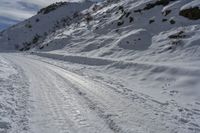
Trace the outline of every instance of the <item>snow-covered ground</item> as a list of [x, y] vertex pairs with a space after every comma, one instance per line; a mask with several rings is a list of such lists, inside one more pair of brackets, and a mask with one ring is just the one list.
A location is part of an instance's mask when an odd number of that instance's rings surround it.
[[[29, 87], [25, 86], [20, 86], [23, 90], [24, 97], [12, 95], [12, 91], [1, 93], [7, 95], [6, 98], [10, 97], [15, 102], [19, 100], [16, 98], [22, 98], [22, 103], [19, 107], [24, 107], [28, 104], [24, 110], [17, 109], [17, 104], [7, 101], [4, 106], [12, 104], [16, 106], [17, 113], [10, 114], [11, 118], [7, 120], [2, 119], [5, 125], [0, 127], [2, 130], [15, 133], [20, 132], [47, 133], [64, 132], [92, 132], [101, 132], [140, 133], [154, 132], [161, 133], [173, 133], [177, 132], [184, 133], [198, 133], [200, 130], [199, 126], [200, 124], [200, 101], [198, 96], [191, 102], [186, 94], [185, 99], [180, 101], [176, 100], [184, 96], [182, 90], [178, 90], [173, 85], [176, 81], [176, 76], [173, 80], [169, 77], [163, 81], [152, 81], [154, 77], [164, 76], [173, 74], [169, 70], [176, 70], [176, 67], [160, 66], [159, 70], [153, 67], [159, 67], [154, 64], [146, 64], [123, 62], [116, 62], [105, 64], [86, 65], [86, 64], [62, 61], [31, 55], [26, 56], [22, 54], [11, 54], [1, 54], [2, 62], [10, 62], [9, 67], [5, 65], [1, 68], [6, 68], [5, 72], [9, 72], [13, 75], [24, 78], [24, 80], [19, 81], [19, 85], [26, 85], [27, 81], [25, 79], [29, 79]], [[20, 113], [27, 119], [23, 119], [24, 124], [20, 127], [14, 125], [22, 124], [18, 119]], [[146, 76], [146, 79], [140, 79], [142, 76], [147, 74], [148, 69], [152, 72], [151, 77]], [[195, 74], [190, 75], [189, 71], [184, 77], [196, 78]], [[12, 85], [13, 81], [8, 80], [6, 85]], [[158, 73], [163, 68], [167, 68], [162, 74]], [[133, 64], [137, 72], [131, 72]], [[10, 113], [9, 108], [5, 108], [4, 112]], [[179, 67], [183, 71], [187, 72], [186, 68]], [[140, 74], [139, 78], [131, 74]], [[128, 67], [126, 72], [123, 67]], [[130, 65], [122, 65], [127, 63]], [[195, 98], [194, 94], [191, 98]], [[154, 93], [159, 94], [154, 96]], [[144, 92], [151, 92], [149, 94]], [[27, 101], [27, 94], [29, 96]]]
[[[42, 12], [31, 18], [0, 33], [0, 51], [4, 51], [0, 55], [0, 133], [21, 133], [25, 132], [32, 133], [68, 133], [95, 133], [113, 132], [120, 133], [200, 133], [200, 46], [200, 16], [195, 12], [200, 12], [199, 5], [199, 0], [155, 0], [107, 0], [107, 2], [94, 3], [87, 1], [80, 3], [67, 3], [49, 12], [49, 8], [45, 9], [47, 13]], [[25, 51], [22, 53], [18, 53], [14, 50]]]
[[28, 80], [24, 74], [23, 74], [21, 69], [10, 62], [1, 56], [0, 59], [0, 133], [10, 133], [8, 132], [17, 133], [21, 133], [25, 132], [28, 128], [28, 115], [29, 109], [28, 103], [29, 93], [28, 84]]

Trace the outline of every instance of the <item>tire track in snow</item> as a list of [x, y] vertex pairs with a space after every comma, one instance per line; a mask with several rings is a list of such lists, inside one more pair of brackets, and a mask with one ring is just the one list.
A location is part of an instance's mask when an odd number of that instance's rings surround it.
[[95, 111], [99, 117], [103, 119], [111, 130], [113, 130], [113, 132], [118, 133], [125, 133], [125, 131], [123, 131], [120, 127], [111, 117], [114, 116], [118, 116], [116, 115], [108, 114], [95, 103], [91, 99], [87, 97], [87, 95], [76, 86], [62, 77], [59, 75], [57, 75], [61, 78], [63, 79], [61, 80], [66, 80], [64, 81], [68, 83], [67, 84], [71, 86], [75, 91], [75, 93], [81, 97], [79, 98], [83, 98], [83, 100], [85, 100], [87, 102], [89, 109]]
[[[34, 61], [21, 57], [15, 57], [15, 59], [11, 56], [8, 58], [13, 61], [18, 65], [24, 69], [31, 83], [30, 85], [31, 87], [33, 100], [34, 108], [32, 109], [33, 113], [32, 118], [30, 118], [33, 125], [31, 131], [35, 133], [35, 132], [40, 133], [46, 132], [50, 133], [59, 132], [63, 133], [70, 132], [75, 132], [73, 133], [82, 132], [92, 133], [95, 132], [97, 133], [102, 132], [108, 133], [112, 132], [100, 118], [95, 114], [83, 105], [81, 105], [85, 103], [79, 101], [77, 96], [72, 93], [63, 93], [70, 88], [69, 87], [68, 84], [64, 83], [64, 80], [60, 79], [56, 76], [54, 72], [39, 62]], [[58, 85], [62, 83], [62, 86]], [[20, 60], [20, 62], [16, 62]]]
[[[116, 95], [116, 93], [112, 91], [109, 90], [111, 89], [103, 85], [100, 85], [97, 82], [95, 86], [94, 83], [86, 80], [72, 73], [59, 69], [54, 69], [50, 68], [65, 79], [67, 80], [68, 84], [71, 84], [73, 88], [76, 88], [77, 93], [80, 95], [88, 102], [90, 109], [95, 110], [99, 116], [100, 117], [106, 121], [110, 128], [111, 129], [115, 132], [121, 132], [119, 133], [127, 132], [131, 132], [126, 129], [121, 127], [118, 114], [121, 115], [125, 114], [127, 115], [131, 115], [127, 113], [133, 113], [135, 112], [130, 110], [135, 107], [133, 105], [132, 106], [129, 100], [126, 100], [121, 97], [118, 96], [120, 95]], [[115, 122], [116, 118], [113, 117], [118, 117], [118, 123]], [[117, 100], [119, 103], [116, 105], [115, 106]], [[104, 86], [107, 90], [108, 91], [105, 91]], [[129, 121], [127, 118], [127, 121], [122, 121], [125, 122]], [[110, 107], [113, 110], [109, 110]], [[103, 90], [103, 94], [102, 92]], [[116, 115], [115, 113], [116, 111]]]
[[[114, 91], [116, 93], [117, 93], [123, 97], [127, 98], [135, 104], [136, 103], [140, 104], [140, 106], [144, 106], [145, 108], [149, 108], [155, 111], [151, 113], [155, 113], [157, 115], [161, 115], [161, 117], [170, 118], [168, 119], [169, 123], [174, 122], [180, 131], [195, 132], [195, 133], [199, 131], [200, 123], [198, 122], [199, 116], [199, 111], [191, 108], [187, 108], [180, 105], [175, 101], [171, 101], [163, 102], [156, 100], [151, 97], [147, 95], [141, 94], [142, 93], [132, 91], [121, 84], [112, 82], [108, 82], [112, 80], [113, 79], [107, 79], [104, 81], [96, 79], [96, 73], [93, 75], [86, 73], [88, 80], [92, 80], [100, 84], [104, 83], [103, 84]], [[125, 67], [130, 67], [130, 66], [145, 70], [145, 69], [149, 69], [153, 72], [160, 73], [160, 72], [164, 72], [164, 70], [168, 70], [165, 72], [172, 74], [176, 73], [175, 74], [180, 76], [184, 76], [185, 75], [198, 77], [199, 75], [198, 70], [200, 70], [196, 67], [178, 66], [163, 64], [147, 63], [135, 62], [137, 63], [131, 62], [117, 63], [117, 60], [116, 63], [109, 65], [112, 69], [114, 64], [114, 68], [119, 67], [121, 69]], [[67, 70], [71, 67], [75, 66], [72, 63], [72, 66], [66, 66], [71, 64], [67, 63], [66, 63], [63, 68], [63, 64], [57, 60], [51, 60], [46, 58], [46, 59], [39, 58], [39, 61], [40, 60], [44, 62]], [[83, 70], [87, 71], [91, 67], [90, 66], [88, 66], [89, 68]], [[121, 68], [120, 67], [120, 65], [125, 66]], [[81, 74], [82, 77], [84, 77], [84, 74]], [[196, 105], [198, 106], [199, 105], [196, 101]], [[51, 58], [51, 55], [47, 58]], [[63, 57], [62, 55], [63, 59], [65, 59], [64, 55]], [[81, 73], [83, 73], [81, 71], [77, 71]], [[87, 74], [91, 75], [89, 76], [89, 78]], [[84, 66], [84, 68], [87, 68], [87, 67]], [[76, 72], [78, 75], [80, 74]], [[198, 108], [200, 107], [196, 107], [194, 108]], [[104, 77], [101, 78], [104, 79]], [[168, 125], [167, 128], [169, 127]]]
[[[74, 97], [76, 101], [82, 99], [83, 101], [79, 103], [84, 103], [84, 99], [88, 105], [90, 109], [97, 113], [97, 115], [105, 121], [109, 127], [111, 129], [115, 132], [160, 132], [166, 133], [170, 132], [174, 133], [180, 131], [190, 133], [195, 133], [195, 131], [198, 131], [198, 126], [195, 130], [195, 128], [188, 127], [188, 123], [184, 119], [180, 119], [177, 116], [170, 112], [170, 109], [173, 111], [177, 108], [168, 108], [168, 105], [160, 105], [145, 97], [140, 101], [137, 100], [137, 95], [134, 103], [130, 98], [120, 94], [117, 92], [111, 87], [103, 83], [96, 82], [92, 80], [76, 74], [72, 72], [67, 71], [62, 68], [57, 67], [46, 63], [34, 60], [24, 58], [27, 62], [31, 62], [37, 66], [43, 67], [42, 71], [48, 71], [40, 74], [41, 76], [47, 74], [45, 78], [51, 77], [49, 81], [53, 81], [57, 80], [55, 84], [59, 85], [60, 82], [62, 85], [54, 87], [60, 91], [57, 96], [61, 96], [61, 94], [67, 95], [71, 97]], [[69, 90], [66, 92], [64, 91]]]
[[[192, 118], [188, 120], [186, 119], [189, 119], [185, 116], [191, 112], [186, 110], [182, 112], [180, 112], [181, 108], [180, 106], [176, 105], [176, 103], [162, 103], [158, 101], [156, 101], [149, 97], [134, 95], [126, 93], [120, 94], [116, 90], [116, 89], [110, 86], [100, 84], [96, 82], [94, 82], [98, 86], [92, 86], [96, 89], [107, 88], [107, 90], [114, 90], [112, 91], [107, 91], [104, 95], [106, 98], [106, 94], [118, 93], [119, 95], [117, 96], [120, 100], [119, 94], [120, 96], [121, 94], [121, 99], [125, 98], [131, 100], [133, 104], [134, 102], [136, 108], [140, 108], [136, 111], [142, 111], [141, 107], [149, 111], [140, 112], [141, 114], [145, 114], [143, 115], [148, 118], [149, 117], [151, 122], [155, 123], [156, 121], [160, 121], [162, 127], [164, 128], [165, 132], [167, 132], [172, 131], [170, 132], [183, 131], [193, 129], [193, 131], [189, 131], [189, 132], [193, 132], [198, 130], [198, 129], [190, 124], [191, 123], [187, 124], [190, 120], [191, 122], [196, 121]], [[91, 108], [91, 109], [96, 110], [101, 118], [105, 119], [111, 129], [112, 129], [116, 132], [128, 132], [123, 130], [119, 125], [114, 122], [116, 121], [111, 118], [114, 116], [118, 116], [114, 114], [110, 114], [106, 115], [105, 110], [98, 106], [100, 104], [95, 104], [91, 97], [89, 96], [93, 95], [97, 95], [96, 92], [95, 92], [88, 96], [87, 94], [92, 93], [90, 92], [83, 92], [87, 89], [91, 90], [92, 92], [91, 88], [88, 88], [87, 83], [89, 84], [93, 84], [92, 80], [90, 81], [86, 81], [86, 80], [82, 78], [78, 79], [80, 77], [75, 74], [68, 72], [64, 72], [64, 71], [61, 73], [68, 73], [68, 76], [72, 76], [71, 79], [65, 75], [64, 77], [70, 81], [74, 87], [72, 88], [76, 88], [78, 83], [80, 85], [77, 90], [79, 94], [82, 94], [82, 97], [88, 101]], [[82, 82], [78, 82], [81, 81], [79, 80], [87, 82], [86, 83]], [[103, 101], [99, 101], [96, 103], [100, 103]], [[99, 86], [103, 86], [101, 88], [97, 87]], [[129, 107], [131, 108], [131, 106], [134, 108], [131, 104]], [[64, 75], [60, 73], [61, 77], [62, 76]], [[160, 125], [158, 123], [154, 125]], [[81, 88], [86, 88], [84, 89], [79, 89]], [[177, 116], [180, 114], [182, 116]], [[54, 71], [56, 70], [58, 69], [54, 69]], [[165, 124], [163, 120], [165, 120]], [[55, 72], [59, 73], [58, 71]], [[169, 112], [172, 111], [173, 113]], [[109, 106], [112, 107], [112, 105]]]

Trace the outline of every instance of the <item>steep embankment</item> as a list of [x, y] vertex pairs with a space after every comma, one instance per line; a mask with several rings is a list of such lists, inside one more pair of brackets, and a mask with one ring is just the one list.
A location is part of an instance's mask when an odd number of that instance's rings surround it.
[[34, 50], [47, 51], [51, 51], [58, 50], [55, 52], [80, 55], [86, 56], [112, 58], [118, 58], [132, 60], [149, 60], [149, 56], [151, 61], [165, 61], [178, 59], [179, 61], [190, 60], [198, 60], [199, 54], [198, 50], [199, 48], [199, 25], [200, 21], [198, 16], [199, 8], [198, 0], [190, 2], [186, 0], [166, 0], [148, 1], [128, 1], [106, 2], [99, 3], [94, 5], [82, 13], [85, 17], [78, 20], [74, 23], [51, 34], [41, 43]]

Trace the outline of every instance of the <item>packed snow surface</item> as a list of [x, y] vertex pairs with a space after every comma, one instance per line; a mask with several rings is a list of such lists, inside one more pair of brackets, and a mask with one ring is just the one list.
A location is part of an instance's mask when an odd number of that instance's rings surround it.
[[[187, 67], [182, 67], [153, 64], [145, 64], [133, 62], [122, 62], [98, 59], [97, 62], [104, 62], [104, 64], [92, 64], [88, 65], [91, 60], [85, 60], [86, 63], [67, 61], [59, 60], [30, 55], [14, 54], [1, 54], [4, 64], [10, 63], [9, 67], [5, 64], [2, 68], [9, 72], [15, 77], [20, 77], [18, 83], [13, 83], [12, 78], [6, 81], [6, 88], [1, 84], [2, 90], [7, 92], [3, 92], [5, 95], [5, 102], [1, 100], [1, 104], [9, 107], [2, 110], [6, 115], [0, 115], [1, 123], [0, 129], [5, 132], [28, 132], [41, 133], [70, 132], [86, 132], [90, 133], [97, 132], [101, 133], [104, 132], [134, 132], [138, 133], [155, 132], [170, 133], [168, 132], [194, 133], [199, 132], [199, 116], [200, 110], [199, 95], [198, 88], [196, 92], [194, 87], [190, 90], [180, 90], [186, 86], [192, 86], [200, 74], [197, 68]], [[14, 102], [19, 102], [20, 98], [20, 106]], [[13, 89], [20, 94], [15, 94]], [[14, 85], [12, 89], [7, 87]], [[179, 85], [183, 85], [182, 87], [178, 88]], [[12, 116], [11, 118], [6, 116]], [[24, 114], [26, 111], [27, 115]], [[27, 95], [29, 96], [27, 100]]]

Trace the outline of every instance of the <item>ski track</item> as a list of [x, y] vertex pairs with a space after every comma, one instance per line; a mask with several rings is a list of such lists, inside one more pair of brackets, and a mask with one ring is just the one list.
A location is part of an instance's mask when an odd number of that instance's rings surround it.
[[80, 75], [49, 63], [47, 63], [37, 60], [25, 57], [21, 55], [16, 56], [15, 54], [3, 54], [2, 56], [15, 64], [22, 69], [24, 74], [28, 77], [30, 84], [30, 120], [29, 122], [30, 128], [28, 132], [35, 133], [56, 133], [54, 132], [63, 133], [86, 133], [104, 133], [108, 132], [125, 133], [199, 133], [200, 129], [198, 122], [200, 115], [199, 111], [182, 108], [174, 103], [163, 103], [155, 100], [150, 97], [141, 95], [136, 93], [134, 94], [128, 91], [121, 92], [113, 85], [86, 77]]

